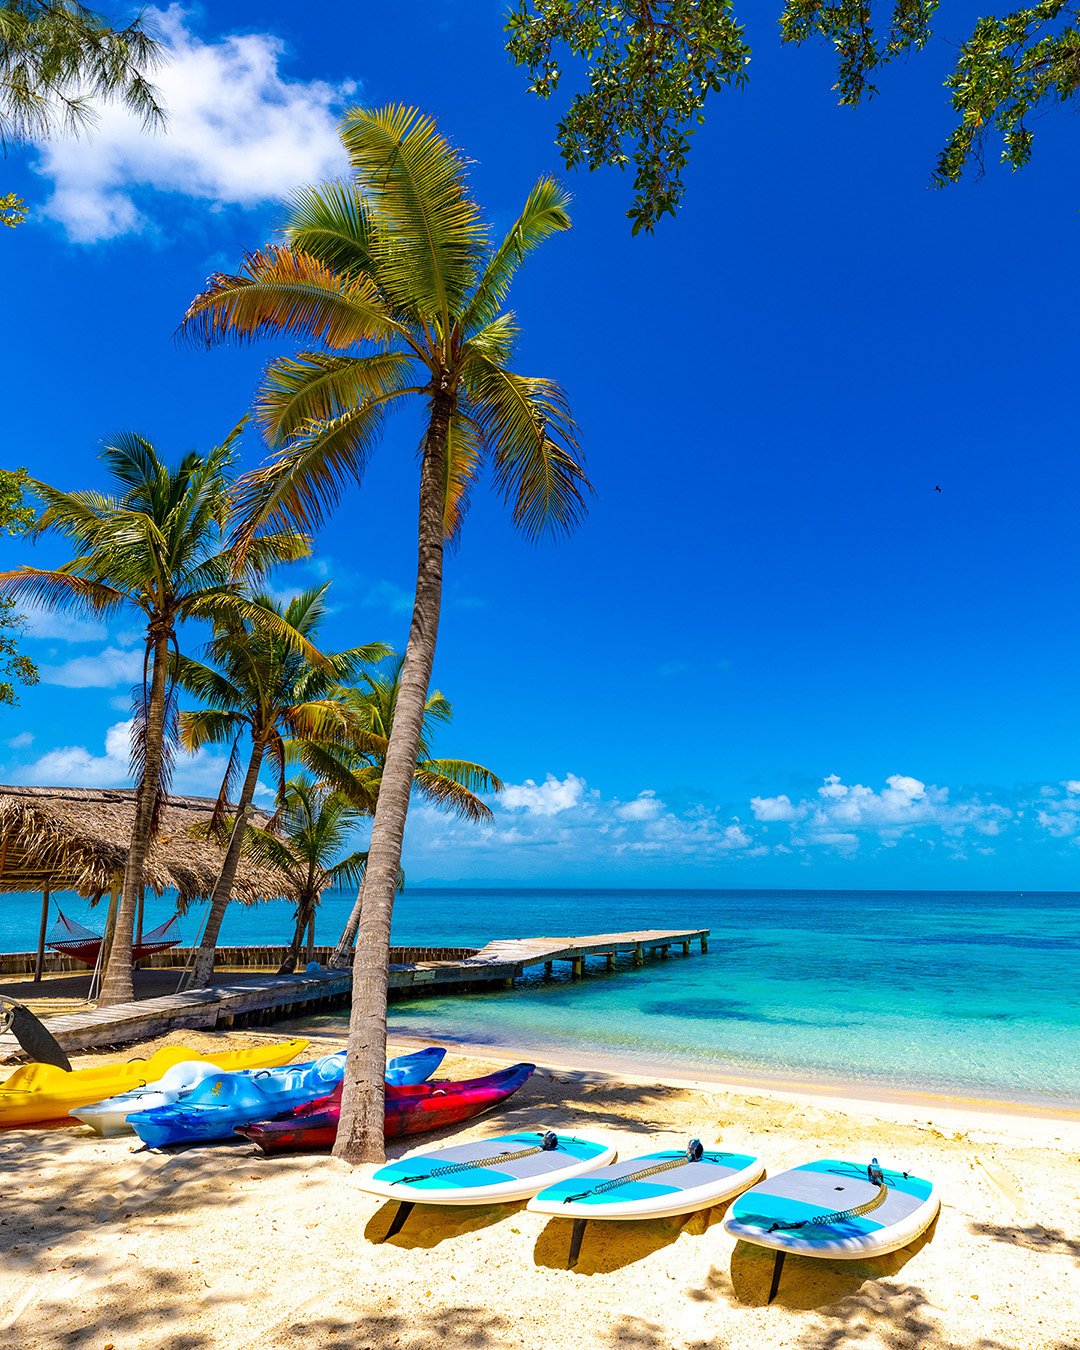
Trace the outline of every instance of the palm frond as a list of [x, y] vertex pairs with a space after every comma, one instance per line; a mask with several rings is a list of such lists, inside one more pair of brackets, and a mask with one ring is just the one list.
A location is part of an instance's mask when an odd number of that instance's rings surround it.
[[459, 406], [451, 417], [446, 446], [444, 504], [444, 535], [447, 543], [456, 543], [460, 536], [471, 494], [483, 463], [484, 446], [479, 427], [465, 409]]
[[397, 311], [428, 325], [437, 323], [448, 336], [453, 318], [476, 279], [487, 242], [486, 229], [477, 206], [466, 190], [464, 160], [437, 131], [432, 119], [400, 104], [377, 109], [354, 108], [345, 115], [341, 136], [376, 229], [371, 239], [381, 290]]
[[490, 323], [496, 316], [507, 294], [514, 275], [529, 253], [553, 234], [570, 228], [569, 205], [572, 197], [551, 177], [546, 176], [539, 179], [530, 191], [520, 215], [490, 259], [460, 322], [461, 327], [466, 333], [478, 326]]
[[290, 212], [285, 225], [285, 234], [291, 249], [316, 258], [336, 272], [349, 277], [362, 273], [377, 283], [377, 261], [372, 252], [371, 241], [373, 230], [366, 201], [353, 183], [338, 181], [302, 188], [290, 200]]
[[554, 381], [512, 373], [475, 351], [467, 362], [465, 377], [472, 413], [482, 433], [495, 469], [494, 485], [511, 507], [515, 524], [531, 537], [545, 532], [570, 532], [587, 512], [585, 493], [591, 489], [584, 471], [577, 441], [577, 430], [564, 392]]
[[304, 433], [280, 448], [270, 463], [242, 477], [237, 486], [239, 523], [234, 530], [233, 543], [239, 557], [244, 559], [257, 533], [267, 526], [284, 530], [297, 529], [310, 534], [315, 533], [348, 484], [361, 481], [367, 461], [381, 434], [385, 411], [382, 401], [369, 400], [329, 421], [310, 424]]
[[130, 600], [126, 592], [113, 586], [68, 571], [66, 567], [50, 570], [23, 566], [0, 573], [0, 596], [14, 599], [33, 608], [44, 608], [79, 614], [107, 615], [123, 607]]
[[448, 777], [424, 767], [418, 766], [414, 775], [414, 786], [419, 793], [441, 807], [473, 822], [485, 822], [492, 819], [492, 813], [485, 803], [467, 787]]
[[239, 274], [216, 273], [210, 277], [205, 288], [191, 303], [179, 330], [180, 335], [209, 346], [225, 340], [250, 341], [284, 332], [299, 335], [341, 351], [363, 342], [390, 342], [400, 333], [373, 282], [364, 274], [345, 277], [318, 259], [282, 246], [271, 246], [247, 255]]
[[294, 358], [280, 358], [271, 364], [261, 385], [256, 404], [259, 419], [271, 443], [278, 443], [302, 432], [310, 423], [331, 421], [366, 400], [410, 392], [420, 392], [420, 386], [409, 387], [408, 377], [413, 367], [413, 358], [401, 352], [381, 351], [365, 356], [347, 356], [331, 353], [305, 352]]

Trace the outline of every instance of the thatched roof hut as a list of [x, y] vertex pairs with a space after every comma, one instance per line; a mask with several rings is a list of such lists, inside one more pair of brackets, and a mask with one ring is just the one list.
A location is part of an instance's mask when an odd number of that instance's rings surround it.
[[[123, 875], [134, 819], [134, 790], [0, 785], [0, 891], [72, 891], [93, 899], [109, 893]], [[159, 836], [149, 852], [144, 883], [158, 893], [175, 887], [181, 907], [211, 894], [223, 861], [224, 844], [214, 839], [193, 837], [190, 827], [207, 823], [215, 803], [209, 798], [171, 796], [163, 812]], [[292, 889], [285, 874], [242, 858], [233, 890], [234, 899], [247, 902], [291, 896]]]

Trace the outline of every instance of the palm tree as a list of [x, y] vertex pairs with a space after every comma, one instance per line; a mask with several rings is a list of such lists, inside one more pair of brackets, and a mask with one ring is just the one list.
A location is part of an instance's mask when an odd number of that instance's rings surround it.
[[327, 584], [307, 589], [283, 605], [268, 595], [257, 595], [248, 614], [223, 613], [207, 650], [211, 665], [180, 655], [174, 661], [177, 682], [209, 706], [179, 714], [181, 744], [192, 753], [210, 744], [232, 745], [217, 808], [223, 814], [235, 776], [241, 739], [249, 737], [250, 751], [222, 868], [211, 899], [211, 904], [189, 986], [200, 989], [210, 982], [220, 927], [231, 894], [245, 839], [245, 827], [265, 757], [277, 770], [279, 793], [285, 792], [285, 738], [303, 736], [333, 744], [354, 730], [345, 704], [334, 695], [339, 682], [356, 677], [363, 665], [384, 659], [389, 649], [377, 642], [324, 656], [317, 666], [281, 635], [282, 624], [311, 643], [326, 614]]
[[293, 939], [279, 973], [290, 973], [298, 963], [305, 930], [311, 926], [322, 892], [336, 885], [360, 883], [367, 862], [367, 851], [353, 851], [335, 861], [364, 813], [349, 796], [324, 783], [314, 783], [305, 776], [290, 778], [283, 786], [273, 829], [248, 828], [246, 847], [256, 858], [277, 868], [289, 878], [297, 906]]
[[[289, 752], [317, 776], [334, 785], [374, 816], [399, 694], [403, 658], [395, 657], [382, 671], [365, 672], [357, 686], [339, 692], [364, 736], [342, 744], [299, 739]], [[426, 699], [413, 786], [420, 796], [468, 820], [482, 823], [493, 818], [490, 809], [477, 793], [498, 793], [504, 784], [490, 769], [466, 760], [432, 757], [431, 742], [436, 725], [452, 721], [452, 704], [437, 690]], [[363, 906], [362, 886], [330, 961], [333, 966], [347, 963], [355, 940]]]
[[[132, 738], [132, 763], [137, 782], [134, 825], [117, 916], [100, 998], [101, 1007], [132, 1000], [131, 956], [134, 916], [143, 888], [144, 867], [169, 781], [171, 736], [175, 716], [174, 691], [167, 678], [170, 650], [177, 651], [178, 627], [187, 620], [215, 620], [227, 612], [244, 616], [252, 610], [243, 585], [272, 565], [307, 555], [308, 540], [290, 531], [261, 535], [246, 557], [238, 580], [236, 558], [224, 544], [233, 501], [230, 473], [238, 429], [206, 455], [188, 454], [174, 470], [161, 460], [151, 443], [134, 434], [122, 435], [101, 454], [120, 493], [64, 492], [32, 479], [29, 485], [46, 506], [30, 533], [54, 530], [73, 541], [76, 557], [56, 569], [21, 567], [0, 574], [0, 593], [44, 607], [106, 616], [133, 607], [145, 621], [143, 683]], [[281, 628], [287, 640], [294, 641], [312, 660], [322, 660], [306, 640]]]
[[350, 181], [306, 190], [298, 196], [285, 226], [286, 243], [251, 254], [237, 275], [215, 275], [190, 307], [182, 329], [205, 342], [289, 334], [320, 347], [276, 360], [269, 368], [258, 398], [258, 412], [277, 451], [269, 465], [247, 476], [247, 522], [238, 547], [268, 522], [314, 529], [338, 499], [346, 481], [360, 479], [390, 408], [417, 397], [427, 409], [420, 458], [417, 580], [413, 613], [370, 844], [363, 913], [355, 955], [349, 1061], [336, 1152], [353, 1162], [382, 1159], [387, 957], [394, 894], [439, 625], [445, 543], [459, 531], [471, 488], [486, 460], [518, 526], [529, 535], [571, 529], [584, 513], [586, 484], [567, 398], [552, 380], [518, 374], [510, 366], [517, 331], [513, 315], [502, 307], [514, 273], [532, 248], [569, 225], [566, 194], [548, 177], [536, 183], [504, 241], [493, 249], [481, 213], [468, 191], [463, 158], [437, 132], [433, 120], [397, 105], [379, 110], [354, 109], [346, 116], [341, 134], [354, 171]]

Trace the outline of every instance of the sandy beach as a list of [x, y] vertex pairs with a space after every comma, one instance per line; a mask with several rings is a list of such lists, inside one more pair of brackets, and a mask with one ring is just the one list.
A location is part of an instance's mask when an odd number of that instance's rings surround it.
[[[569, 1224], [511, 1208], [416, 1210], [402, 1233], [383, 1245], [392, 1207], [358, 1190], [355, 1173], [328, 1157], [263, 1158], [246, 1145], [214, 1146], [171, 1155], [142, 1152], [131, 1138], [102, 1140], [75, 1124], [0, 1134], [5, 1199], [0, 1225], [6, 1260], [0, 1302], [0, 1345], [11, 1350], [247, 1350], [256, 1347], [511, 1347], [635, 1347], [639, 1350], [781, 1350], [962, 1350], [1073, 1350], [1080, 1338], [1080, 1122], [943, 1099], [870, 1103], [823, 1094], [722, 1084], [654, 1082], [612, 1072], [545, 1064], [506, 1109], [453, 1132], [458, 1139], [544, 1125], [580, 1131], [616, 1143], [624, 1154], [683, 1144], [690, 1135], [759, 1154], [774, 1172], [818, 1156], [870, 1157], [935, 1178], [943, 1195], [942, 1213], [924, 1241], [873, 1263], [788, 1260], [778, 1298], [766, 1307], [771, 1256], [725, 1235], [719, 1209], [680, 1220], [589, 1226], [577, 1269], [565, 1270]], [[264, 1032], [176, 1033], [139, 1051], [172, 1041], [203, 1049], [275, 1039]], [[493, 1059], [450, 1052], [445, 1069], [455, 1077], [484, 1071]], [[317, 1049], [332, 1049], [338, 1039], [320, 1030]], [[445, 1135], [409, 1140], [409, 1147], [436, 1144]]]

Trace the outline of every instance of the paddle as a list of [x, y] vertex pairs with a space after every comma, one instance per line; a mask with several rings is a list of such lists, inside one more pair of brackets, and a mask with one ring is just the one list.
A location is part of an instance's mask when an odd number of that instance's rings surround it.
[[0, 1032], [11, 1031], [30, 1060], [55, 1066], [65, 1071], [71, 1071], [71, 1064], [57, 1041], [38, 1018], [24, 1005], [6, 996], [0, 995]]

